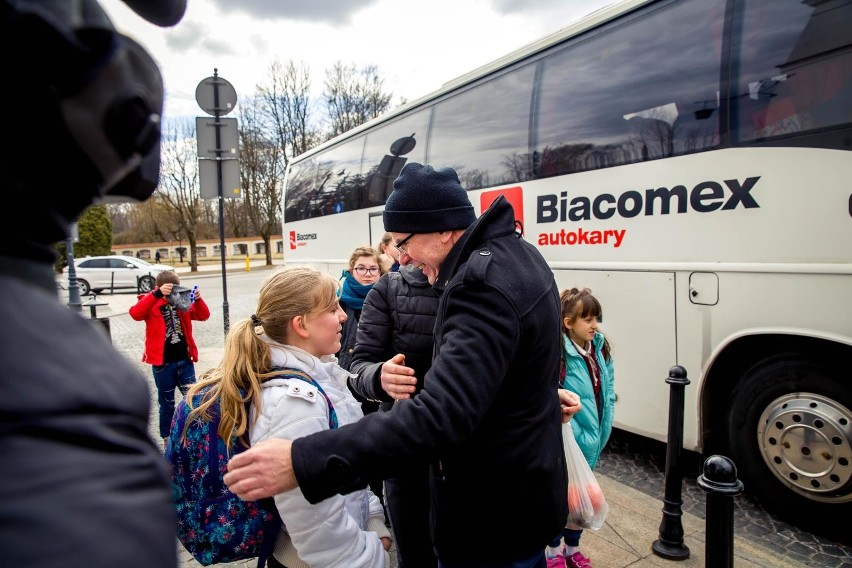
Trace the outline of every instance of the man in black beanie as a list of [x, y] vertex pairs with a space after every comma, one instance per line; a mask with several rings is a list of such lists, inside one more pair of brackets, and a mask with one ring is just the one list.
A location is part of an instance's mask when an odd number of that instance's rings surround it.
[[[96, 0], [0, 0], [0, 41], [6, 87], [0, 94], [7, 132], [16, 140], [0, 154], [0, 182], [5, 200], [0, 212], [0, 361], [0, 566], [40, 568], [168, 568], [177, 566], [176, 520], [165, 463], [148, 430], [151, 397], [147, 381], [93, 324], [61, 303], [55, 281], [56, 242], [66, 239], [70, 226], [93, 202], [112, 197], [141, 200], [153, 193], [158, 179], [163, 84], [155, 62], [138, 44], [117, 32]], [[124, 0], [137, 13], [160, 27], [175, 25], [185, 13], [185, 0]]]
[[[574, 397], [563, 391], [556, 395], [560, 350], [560, 303], [554, 276], [539, 252], [516, 233], [513, 208], [504, 197], [498, 198], [478, 220], [455, 171], [410, 162], [401, 170], [384, 208], [384, 227], [395, 239], [402, 263], [420, 267], [440, 296], [434, 341], [434, 358], [420, 394], [387, 412], [372, 414], [352, 425], [291, 441], [279, 440], [257, 446], [231, 460], [225, 482], [246, 500], [269, 496], [299, 486], [307, 500], [314, 502], [362, 487], [371, 476], [387, 476], [427, 460], [432, 464], [433, 542], [443, 568], [544, 568], [544, 549], [553, 536], [560, 534], [567, 518], [567, 479], [561, 437], [561, 414], [568, 416], [579, 408]], [[392, 394], [399, 399], [407, 398], [413, 387]], [[406, 375], [405, 367], [399, 366], [395, 372]]]

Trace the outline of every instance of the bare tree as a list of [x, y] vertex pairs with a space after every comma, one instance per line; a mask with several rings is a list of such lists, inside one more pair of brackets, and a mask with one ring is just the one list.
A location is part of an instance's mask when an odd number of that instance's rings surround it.
[[323, 95], [330, 125], [329, 138], [339, 135], [382, 114], [389, 108], [392, 94], [383, 91], [384, 80], [380, 76], [376, 65], [366, 65], [359, 70], [354, 64], [344, 65], [339, 60], [326, 74]]
[[160, 182], [156, 195], [170, 211], [179, 233], [185, 236], [190, 246], [190, 271], [197, 271], [196, 247], [198, 236], [198, 227], [204, 208], [201, 197], [198, 171], [196, 135], [194, 121], [183, 120], [166, 129], [163, 137]]
[[109, 204], [108, 209], [113, 226], [114, 242], [118, 244], [165, 241], [169, 232], [167, 228], [171, 221], [172, 212], [155, 193], [150, 200], [140, 203], [132, 203]]
[[290, 59], [285, 67], [277, 58], [270, 66], [268, 82], [257, 86], [259, 97], [263, 103], [261, 112], [262, 128], [267, 134], [284, 152], [283, 160], [280, 166], [282, 176], [290, 158], [300, 155], [318, 144], [321, 139], [319, 129], [315, 126], [316, 119], [311, 116], [310, 91], [311, 84], [309, 67], [304, 63], [296, 64]]
[[113, 243], [120, 244], [137, 242], [135, 234], [137, 227], [133, 220], [135, 208], [138, 204], [128, 203], [111, 203], [106, 206], [113, 229]]
[[277, 143], [273, 135], [263, 129], [264, 110], [261, 105], [263, 99], [251, 98], [240, 105], [241, 175], [241, 182], [244, 210], [256, 235], [263, 239], [267, 267], [272, 265], [271, 236], [279, 233], [281, 227], [281, 189], [283, 185], [283, 173], [282, 164], [286, 162], [284, 148]]
[[[340, 134], [388, 110], [392, 94], [382, 91], [383, 82], [375, 66], [365, 66], [359, 71], [355, 65], [345, 66], [339, 63], [326, 72], [324, 107], [312, 103], [309, 66], [289, 60], [285, 65], [277, 60], [270, 65], [267, 83], [258, 85], [254, 97], [240, 97], [240, 182], [243, 199], [223, 199], [223, 231], [226, 236], [260, 235], [265, 242], [267, 266], [272, 263], [271, 237], [281, 231], [281, 206], [283, 182], [290, 159], [311, 149], [324, 139], [320, 126], [327, 120], [332, 127], [331, 134]], [[152, 199], [144, 203], [109, 209], [116, 231], [116, 243], [150, 242], [176, 240], [189, 243], [191, 269], [197, 269], [196, 244], [199, 239], [215, 238], [219, 230], [218, 200], [201, 200], [194, 121], [186, 120], [168, 125], [164, 132], [160, 184]], [[315, 106], [329, 114], [322, 120], [317, 117]]]
[[[245, 237], [253, 235], [250, 225], [244, 199], [236, 198], [225, 198], [223, 202], [224, 209], [223, 213], [223, 217], [225, 224], [225, 234], [229, 236], [238, 237]], [[240, 182], [240, 186], [243, 193], [245, 192], [244, 183]], [[242, 175], [243, 164], [241, 158], [240, 163], [240, 171]]]

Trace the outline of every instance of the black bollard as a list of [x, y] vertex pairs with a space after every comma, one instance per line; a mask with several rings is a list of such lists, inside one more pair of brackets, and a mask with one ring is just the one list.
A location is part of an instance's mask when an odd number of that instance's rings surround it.
[[652, 550], [658, 556], [671, 560], [686, 560], [690, 554], [689, 548], [683, 542], [684, 532], [682, 522], [682, 474], [680, 461], [683, 439], [684, 403], [684, 388], [690, 381], [686, 378], [687, 374], [685, 367], [677, 365], [670, 369], [666, 382], [670, 384], [670, 395], [664, 501], [662, 519], [659, 530], [659, 538], [652, 543]]
[[707, 495], [705, 525], [706, 538], [705, 547], [705, 566], [717, 568], [733, 568], [734, 551], [733, 542], [734, 531], [733, 508], [733, 498], [743, 492], [743, 483], [737, 479], [737, 471], [734, 463], [726, 456], [714, 455], [705, 460], [702, 475], [697, 478], [697, 483]]

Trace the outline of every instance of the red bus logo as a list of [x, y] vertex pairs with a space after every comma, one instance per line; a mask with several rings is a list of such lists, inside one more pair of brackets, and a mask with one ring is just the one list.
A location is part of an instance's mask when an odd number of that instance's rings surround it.
[[524, 225], [523, 195], [521, 186], [517, 186], [508, 188], [483, 192], [480, 196], [480, 211], [485, 212], [500, 195], [504, 195], [514, 209], [515, 220], [520, 222], [522, 228]]

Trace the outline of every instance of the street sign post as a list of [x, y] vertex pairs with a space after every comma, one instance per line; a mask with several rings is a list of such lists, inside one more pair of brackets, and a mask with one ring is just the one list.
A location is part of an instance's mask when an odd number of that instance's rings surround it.
[[199, 176], [202, 199], [214, 199], [218, 198], [218, 181], [219, 171], [221, 168], [222, 186], [222, 194], [224, 198], [241, 198], [241, 193], [239, 179], [239, 164], [237, 160], [218, 161], [206, 159], [201, 159], [199, 162]]
[[226, 198], [241, 198], [239, 171], [239, 137], [237, 119], [233, 118], [224, 118], [196, 117], [197, 146], [198, 152], [201, 198], [206, 199], [218, 198], [219, 172], [221, 168], [223, 190], [222, 195]]
[[[196, 89], [196, 99], [202, 110], [214, 116], [214, 121], [199, 116], [196, 121], [198, 145], [200, 180], [202, 197], [213, 196], [209, 190], [215, 171], [216, 189], [219, 211], [220, 245], [223, 293], [223, 310], [224, 332], [226, 337], [229, 329], [229, 309], [227, 297], [226, 258], [223, 205], [225, 178], [227, 174], [229, 191], [239, 193], [238, 138], [237, 119], [222, 119], [220, 115], [227, 114], [233, 110], [237, 101], [236, 91], [228, 81], [218, 76], [218, 70], [214, 68], [214, 76], [201, 80]], [[226, 162], [234, 165], [225, 167]]]

